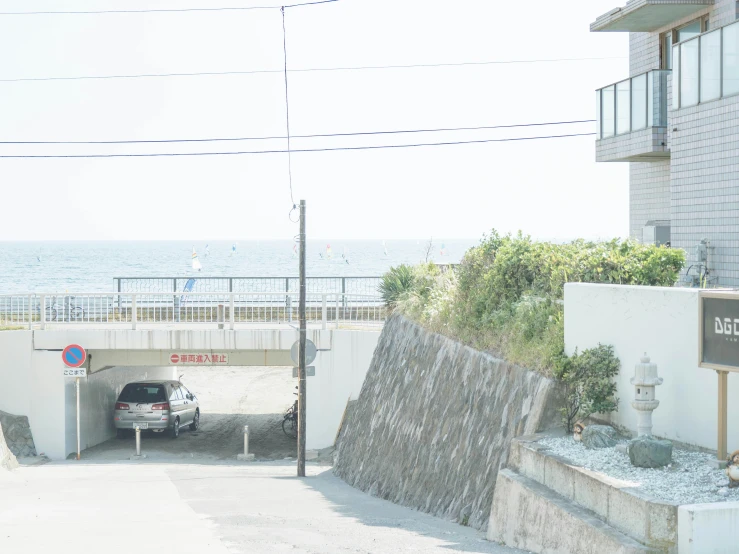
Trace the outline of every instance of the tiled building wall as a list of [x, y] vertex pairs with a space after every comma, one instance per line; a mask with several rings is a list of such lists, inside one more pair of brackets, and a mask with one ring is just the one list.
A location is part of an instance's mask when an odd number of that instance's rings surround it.
[[671, 136], [671, 228], [672, 246], [687, 249], [690, 264], [694, 262], [694, 247], [704, 238], [708, 238], [714, 248], [712, 255], [712, 265], [721, 285], [739, 285], [739, 96], [734, 96], [671, 112], [670, 124], [675, 130]]
[[630, 164], [630, 187], [629, 191], [630, 203], [629, 221], [630, 225], [630, 236], [635, 239], [641, 241], [642, 237], [642, 229], [649, 220], [670, 220], [670, 159], [659, 161]]
[[710, 12], [710, 29], [720, 27], [730, 23], [736, 20], [739, 7], [737, 0], [716, 0], [715, 4]]

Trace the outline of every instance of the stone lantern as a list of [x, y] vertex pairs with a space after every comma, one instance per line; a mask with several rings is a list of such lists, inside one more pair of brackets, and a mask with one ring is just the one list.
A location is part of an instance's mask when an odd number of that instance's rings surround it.
[[635, 387], [635, 399], [631, 404], [633, 408], [637, 410], [638, 416], [638, 425], [637, 423], [638, 436], [651, 436], [652, 432], [652, 412], [659, 406], [659, 401], [655, 399], [655, 386], [662, 384], [663, 380], [658, 374], [657, 365], [650, 362], [650, 359], [645, 352], [639, 363], [635, 367], [635, 375], [630, 381]]

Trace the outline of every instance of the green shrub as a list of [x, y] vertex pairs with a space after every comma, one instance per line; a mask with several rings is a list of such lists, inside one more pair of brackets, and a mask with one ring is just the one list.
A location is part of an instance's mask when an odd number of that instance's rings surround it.
[[409, 293], [414, 289], [414, 268], [407, 265], [399, 265], [401, 266], [391, 268], [382, 278], [379, 287], [379, 291], [385, 303], [389, 307], [394, 307], [400, 298]]
[[452, 273], [441, 274], [432, 263], [413, 267], [401, 266], [391, 269], [383, 278], [382, 293], [386, 303], [432, 330], [454, 338], [481, 350], [487, 350], [511, 362], [551, 375], [564, 357], [564, 328], [563, 299], [565, 282], [581, 282], [663, 286], [671, 286], [676, 282], [685, 260], [684, 251], [618, 240], [591, 242], [580, 240], [562, 244], [535, 241], [521, 234], [501, 236], [494, 230], [478, 246], [469, 250]]
[[595, 413], [608, 413], [617, 410], [618, 400], [614, 396], [616, 388], [613, 378], [619, 373], [620, 363], [613, 351], [613, 347], [599, 344], [596, 348], [585, 350], [580, 354], [576, 353], [571, 357], [562, 356], [553, 369], [554, 376], [563, 384], [565, 397], [565, 405], [561, 409], [562, 419], [568, 433], [572, 432], [574, 424], [580, 419], [584, 419]]

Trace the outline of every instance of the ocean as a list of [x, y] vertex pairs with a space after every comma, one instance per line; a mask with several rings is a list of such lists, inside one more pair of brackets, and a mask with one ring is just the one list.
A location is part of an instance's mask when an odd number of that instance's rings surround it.
[[[0, 294], [37, 293], [51, 293], [114, 292], [114, 277], [298, 277], [298, 260], [292, 241], [266, 240], [229, 242], [155, 241], [120, 242], [116, 241], [38, 242], [0, 242]], [[346, 277], [380, 276], [392, 266], [417, 263], [425, 259], [428, 240], [346, 241], [316, 240], [307, 242], [307, 277], [333, 276]], [[458, 263], [466, 250], [478, 243], [476, 239], [434, 240], [429, 259], [441, 264]], [[202, 266], [201, 272], [193, 270], [191, 259], [194, 246]], [[237, 250], [232, 254], [234, 244]]]

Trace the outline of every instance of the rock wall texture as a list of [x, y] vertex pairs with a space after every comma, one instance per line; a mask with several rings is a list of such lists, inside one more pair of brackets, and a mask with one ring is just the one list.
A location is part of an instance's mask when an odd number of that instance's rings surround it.
[[3, 433], [2, 426], [0, 426], [0, 470], [9, 470], [18, 467], [18, 463], [14, 455], [10, 450], [7, 445]]
[[440, 335], [431, 333], [401, 316], [392, 315], [386, 323], [358, 399], [348, 414], [337, 443], [334, 471], [349, 484], [379, 497], [484, 530], [488, 523], [498, 470], [505, 466], [511, 440], [518, 436], [533, 433], [559, 423], [557, 408], [558, 390], [554, 382], [538, 374], [512, 365]]
[[27, 416], [17, 416], [1, 411], [0, 412], [0, 426], [4, 433], [6, 445], [14, 455], [18, 457], [25, 457], [36, 456], [37, 454], [29, 422]]

